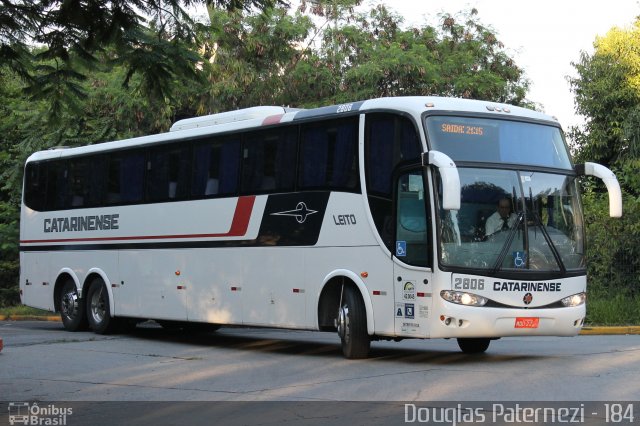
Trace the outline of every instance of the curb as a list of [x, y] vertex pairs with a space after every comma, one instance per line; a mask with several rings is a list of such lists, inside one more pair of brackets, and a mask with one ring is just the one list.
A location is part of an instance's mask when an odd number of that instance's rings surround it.
[[580, 333], [582, 335], [636, 335], [640, 334], [640, 326], [609, 326], [607, 327], [583, 327]]

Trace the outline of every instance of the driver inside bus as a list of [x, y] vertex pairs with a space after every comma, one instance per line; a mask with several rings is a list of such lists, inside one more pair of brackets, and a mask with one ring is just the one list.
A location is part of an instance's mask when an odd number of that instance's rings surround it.
[[513, 227], [517, 219], [517, 215], [511, 211], [511, 201], [507, 198], [501, 198], [498, 203], [497, 207], [497, 211], [492, 214], [486, 221], [485, 226], [485, 236], [487, 237], [500, 231], [507, 230]]

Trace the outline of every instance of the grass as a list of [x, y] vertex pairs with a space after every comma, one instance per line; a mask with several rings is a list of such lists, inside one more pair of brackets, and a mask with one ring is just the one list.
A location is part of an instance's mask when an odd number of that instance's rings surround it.
[[52, 316], [56, 314], [49, 311], [43, 310], [22, 305], [16, 305], [18, 306], [4, 307], [0, 308], [0, 316], [24, 315], [31, 316]]
[[632, 297], [619, 293], [615, 295], [607, 297], [599, 297], [595, 296], [587, 298], [587, 325], [612, 326], [640, 325], [640, 296]]

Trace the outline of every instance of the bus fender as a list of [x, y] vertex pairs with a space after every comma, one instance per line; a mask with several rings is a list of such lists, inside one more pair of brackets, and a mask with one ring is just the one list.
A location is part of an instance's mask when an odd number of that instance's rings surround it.
[[375, 331], [373, 308], [372, 302], [367, 288], [361, 278], [355, 273], [349, 270], [343, 269], [335, 270], [326, 276], [323, 282], [322, 289], [332, 278], [339, 277], [345, 277], [350, 279], [357, 287], [361, 295], [365, 305], [367, 322], [367, 331], [369, 335], [374, 335]]
[[75, 284], [78, 293], [78, 297], [82, 299], [82, 286], [80, 285], [80, 281], [75, 271], [74, 270], [67, 267], [65, 267], [60, 270], [57, 275], [56, 282], [57, 283], [59, 279], [62, 275], [68, 275], [71, 277]]
[[[113, 294], [112, 287], [106, 273], [102, 270], [98, 268], [91, 268], [87, 273], [87, 278], [94, 274], [99, 275], [105, 284], [106, 289], [109, 297], [109, 308], [111, 316], [115, 316], [115, 307]], [[87, 289], [88, 291], [88, 286]]]

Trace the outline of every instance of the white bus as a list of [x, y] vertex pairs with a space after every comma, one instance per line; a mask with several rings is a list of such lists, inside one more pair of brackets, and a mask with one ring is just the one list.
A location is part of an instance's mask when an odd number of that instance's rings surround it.
[[[123, 321], [154, 319], [162, 324], [263, 326], [338, 332], [346, 358], [367, 357], [372, 339], [456, 338], [464, 353], [484, 352], [492, 339], [508, 336], [576, 335], [584, 324], [586, 292], [585, 239], [577, 177], [586, 174], [602, 177], [609, 188], [611, 216], [621, 216], [620, 188], [614, 174], [598, 164], [572, 165], [560, 126], [555, 119], [534, 111], [490, 102], [431, 97], [402, 97], [377, 99], [307, 110], [260, 107], [177, 121], [167, 133], [88, 146], [37, 152], [26, 161], [21, 220], [21, 297], [24, 304], [60, 312], [66, 330], [92, 329], [98, 333], [110, 333]], [[492, 216], [500, 209], [506, 218], [496, 230]]]

